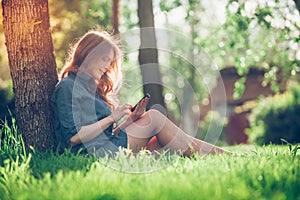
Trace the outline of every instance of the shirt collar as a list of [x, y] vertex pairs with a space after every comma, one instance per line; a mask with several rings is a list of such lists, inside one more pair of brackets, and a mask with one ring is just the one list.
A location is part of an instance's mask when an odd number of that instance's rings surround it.
[[68, 76], [70, 76], [75, 79], [75, 78], [79, 78], [78, 79], [82, 84], [86, 86], [87, 89], [91, 92], [95, 92], [97, 88], [97, 85], [96, 85], [94, 80], [90, 76], [85, 73], [80, 73], [70, 72], [69, 71]]

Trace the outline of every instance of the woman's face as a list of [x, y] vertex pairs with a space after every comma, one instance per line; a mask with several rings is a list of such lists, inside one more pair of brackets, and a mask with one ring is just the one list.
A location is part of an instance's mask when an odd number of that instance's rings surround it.
[[82, 71], [90, 76], [95, 80], [100, 80], [102, 76], [109, 68], [114, 58], [114, 54], [113, 50], [108, 51], [110, 52], [105, 53], [95, 56], [91, 57], [89, 61]]

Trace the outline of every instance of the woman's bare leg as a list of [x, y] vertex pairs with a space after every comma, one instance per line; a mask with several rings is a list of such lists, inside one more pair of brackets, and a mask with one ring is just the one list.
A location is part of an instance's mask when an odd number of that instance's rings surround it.
[[129, 147], [135, 152], [137, 152], [143, 148], [145, 148], [152, 137], [156, 136], [158, 144], [153, 145], [151, 150], [161, 147], [168, 149], [172, 151], [180, 152], [187, 156], [190, 156], [197, 152], [201, 154], [205, 154], [212, 153], [210, 154], [221, 153], [231, 153], [218, 147], [187, 135], [185, 132], [178, 127], [166, 117], [158, 111], [154, 110], [150, 110], [140, 117], [141, 118], [125, 128], [128, 135], [128, 139]]

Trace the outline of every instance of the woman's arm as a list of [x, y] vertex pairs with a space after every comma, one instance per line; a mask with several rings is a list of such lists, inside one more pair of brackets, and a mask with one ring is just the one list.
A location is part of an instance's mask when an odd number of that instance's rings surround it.
[[106, 129], [113, 123], [115, 122], [113, 117], [112, 116], [112, 115], [107, 116], [109, 117], [104, 118], [101, 120], [89, 125], [83, 126], [81, 128], [79, 132], [73, 136], [70, 140], [70, 145], [72, 146], [89, 141], [96, 137], [100, 134]]
[[70, 140], [70, 145], [72, 146], [85, 142], [92, 140], [100, 134], [112, 124], [118, 121], [124, 116], [129, 114], [129, 110], [131, 107], [128, 103], [124, 105], [119, 107], [110, 115], [92, 124], [84, 126], [82, 126], [78, 133], [73, 136]]

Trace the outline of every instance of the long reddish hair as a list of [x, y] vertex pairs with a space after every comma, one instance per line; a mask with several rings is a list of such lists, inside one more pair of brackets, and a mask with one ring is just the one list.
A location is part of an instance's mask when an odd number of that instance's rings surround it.
[[114, 108], [112, 99], [111, 97], [119, 91], [120, 85], [122, 77], [121, 68], [121, 51], [119, 45], [119, 41], [111, 37], [107, 32], [103, 31], [90, 31], [79, 39], [75, 44], [69, 53], [69, 57], [61, 72], [60, 78], [64, 78], [70, 72], [78, 73], [80, 67], [84, 60], [93, 49], [100, 44], [107, 50], [113, 50], [114, 54], [113, 60], [109, 68], [102, 76], [97, 85], [97, 92], [100, 97], [113, 109]]

